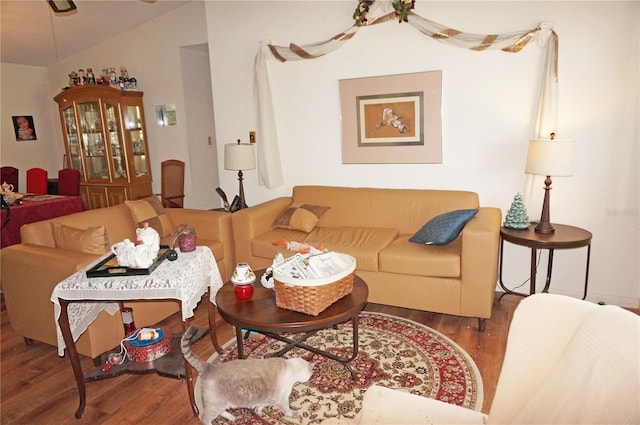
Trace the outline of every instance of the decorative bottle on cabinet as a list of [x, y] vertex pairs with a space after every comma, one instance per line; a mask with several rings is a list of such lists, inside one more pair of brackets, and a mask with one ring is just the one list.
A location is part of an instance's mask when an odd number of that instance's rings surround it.
[[143, 93], [135, 91], [123, 91], [109, 87], [97, 85], [74, 86], [58, 94], [54, 99], [58, 103], [66, 154], [66, 167], [78, 169], [81, 174], [80, 191], [86, 206], [91, 209], [115, 205], [125, 201], [139, 199], [152, 195], [150, 163], [142, 99]]

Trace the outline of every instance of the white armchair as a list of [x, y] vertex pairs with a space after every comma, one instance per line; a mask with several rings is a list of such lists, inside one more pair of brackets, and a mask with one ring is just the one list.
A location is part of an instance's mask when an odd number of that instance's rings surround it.
[[603, 306], [560, 295], [538, 294], [524, 299], [516, 309], [509, 332], [505, 357], [489, 415], [430, 399], [374, 385], [365, 393], [362, 410], [354, 422], [365, 425], [384, 424], [634, 424], [640, 423], [640, 316], [615, 306]]

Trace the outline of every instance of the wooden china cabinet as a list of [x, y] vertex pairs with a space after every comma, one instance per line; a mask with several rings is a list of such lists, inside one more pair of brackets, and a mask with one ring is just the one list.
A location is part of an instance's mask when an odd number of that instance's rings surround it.
[[86, 206], [91, 209], [110, 206], [152, 195], [151, 172], [142, 99], [144, 93], [136, 91], [124, 91], [101, 85], [84, 85], [71, 87], [57, 95], [54, 100], [58, 103], [66, 153], [66, 166], [80, 171], [81, 175], [80, 192]]

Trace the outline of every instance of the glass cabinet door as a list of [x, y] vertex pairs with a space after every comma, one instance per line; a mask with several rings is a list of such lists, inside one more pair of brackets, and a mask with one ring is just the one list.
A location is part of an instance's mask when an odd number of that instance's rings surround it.
[[86, 177], [89, 180], [109, 180], [109, 172], [104, 139], [103, 140], [102, 123], [100, 109], [98, 102], [86, 102], [78, 104], [78, 114], [79, 114], [83, 148], [85, 155]]
[[134, 169], [137, 177], [148, 176], [147, 162], [147, 158], [146, 144], [144, 138], [144, 133], [142, 125], [141, 110], [139, 106], [127, 106], [127, 123], [126, 127], [129, 133], [133, 151], [133, 159]]
[[65, 127], [64, 128], [68, 143], [68, 153], [71, 165], [71, 167], [83, 173], [82, 166], [81, 155], [78, 131], [76, 119], [73, 107], [71, 106], [63, 110], [64, 122]]
[[114, 179], [127, 179], [127, 167], [125, 157], [125, 151], [122, 138], [120, 134], [120, 122], [118, 110], [118, 106], [106, 103], [105, 106], [105, 117], [107, 125], [107, 135], [109, 143], [110, 154], [112, 159]]

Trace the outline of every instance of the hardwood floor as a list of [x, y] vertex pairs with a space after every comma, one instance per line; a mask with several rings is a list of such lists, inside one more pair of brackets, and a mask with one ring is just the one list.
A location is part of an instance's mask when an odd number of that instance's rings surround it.
[[[58, 357], [56, 347], [36, 342], [29, 346], [11, 330], [3, 299], [1, 311], [0, 408], [0, 421], [3, 425], [16, 424], [42, 425], [83, 424], [135, 424], [200, 425], [199, 420], [193, 415], [189, 405], [185, 381], [160, 377], [155, 374], [137, 375], [125, 375], [111, 379], [87, 383], [87, 405], [82, 419], [75, 419], [74, 414], [79, 402], [76, 386], [69, 360], [65, 357]], [[503, 359], [508, 329], [515, 308], [520, 301], [520, 296], [505, 296], [500, 302], [497, 294], [493, 310], [492, 319], [487, 321], [484, 334], [477, 331], [478, 320], [393, 307], [377, 304], [369, 304], [365, 310], [404, 317], [426, 325], [449, 337], [472, 356], [483, 378], [484, 400], [482, 411], [486, 413], [490, 408]], [[233, 328], [218, 317], [217, 325], [219, 342], [223, 343], [234, 337]], [[194, 346], [194, 352], [202, 358], [208, 358], [214, 351], [209, 339], [205, 338]], [[207, 325], [207, 310], [201, 307], [197, 309], [193, 323], [201, 327]], [[179, 333], [182, 328], [179, 316], [174, 315], [162, 323]], [[93, 360], [82, 357], [83, 370], [93, 369]]]

